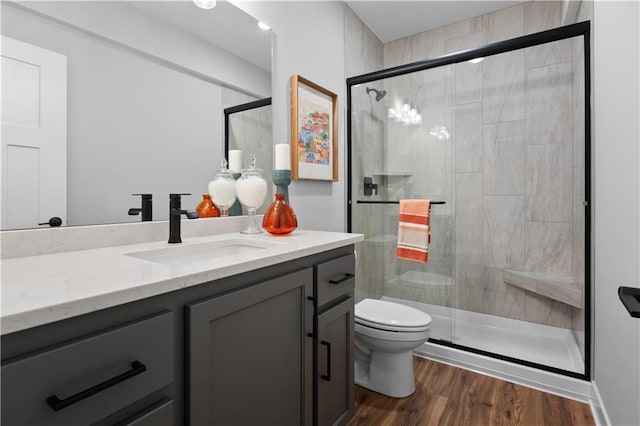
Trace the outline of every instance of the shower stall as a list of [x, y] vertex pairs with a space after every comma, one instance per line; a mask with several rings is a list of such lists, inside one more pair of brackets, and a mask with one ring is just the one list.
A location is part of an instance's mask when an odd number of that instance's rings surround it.
[[[590, 373], [590, 302], [589, 255], [590, 193], [589, 22], [553, 29], [347, 79], [348, 183], [348, 230], [366, 235], [357, 248], [356, 299], [380, 298], [420, 308], [433, 317], [430, 342], [588, 381]], [[431, 237], [427, 264], [396, 259], [399, 200], [412, 198], [431, 199], [430, 229]]]

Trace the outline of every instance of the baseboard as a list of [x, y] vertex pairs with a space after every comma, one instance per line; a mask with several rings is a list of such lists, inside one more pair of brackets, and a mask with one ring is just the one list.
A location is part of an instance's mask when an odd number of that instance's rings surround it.
[[591, 410], [596, 424], [598, 426], [606, 426], [612, 424], [608, 416], [602, 399], [596, 383], [593, 380], [592, 385], [593, 395], [590, 401]]

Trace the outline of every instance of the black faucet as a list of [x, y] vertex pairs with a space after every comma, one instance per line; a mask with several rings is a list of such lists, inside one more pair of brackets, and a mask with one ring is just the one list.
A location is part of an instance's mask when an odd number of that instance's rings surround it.
[[134, 196], [141, 196], [141, 208], [130, 208], [128, 212], [129, 215], [136, 215], [141, 214], [142, 218], [140, 219], [143, 221], [152, 221], [152, 194], [131, 194]]
[[186, 215], [188, 219], [194, 219], [198, 218], [198, 212], [182, 210], [181, 207], [181, 195], [192, 195], [189, 193], [172, 193], [168, 195], [170, 199], [169, 214], [169, 238], [168, 243], [181, 243], [181, 216], [182, 214]]

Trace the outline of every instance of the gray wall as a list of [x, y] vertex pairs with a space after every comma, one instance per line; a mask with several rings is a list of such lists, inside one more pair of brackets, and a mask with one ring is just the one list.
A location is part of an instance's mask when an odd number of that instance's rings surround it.
[[256, 18], [269, 24], [275, 33], [275, 41], [272, 87], [274, 135], [274, 144], [291, 143], [290, 122], [290, 79], [293, 74], [298, 74], [316, 83], [338, 95], [338, 157], [339, 181], [333, 182], [294, 181], [289, 188], [291, 204], [296, 213], [299, 228], [335, 231], [344, 231], [346, 227], [346, 173], [345, 110], [346, 106], [344, 54], [344, 11], [345, 5], [341, 2], [258, 1], [254, 2], [243, 2], [237, 5]]
[[[219, 165], [223, 150], [223, 122], [221, 85], [213, 81], [236, 68], [244, 71], [236, 73], [234, 83], [239, 84], [246, 78], [250, 88], [268, 95], [270, 80], [266, 88], [261, 82], [264, 71], [250, 73], [251, 67], [240, 66], [216, 55], [216, 50], [208, 52], [208, 58], [175, 65], [152, 59], [84, 32], [3, 3], [2, 34], [66, 55], [68, 60], [68, 157], [67, 218], [69, 225], [80, 225], [139, 221], [141, 216], [127, 216], [128, 208], [140, 206], [140, 197], [131, 197], [133, 193], [152, 193], [154, 197], [154, 219], [168, 219], [168, 192], [193, 193], [183, 201], [184, 208], [195, 209]], [[96, 24], [91, 30], [100, 30], [122, 43], [128, 40], [126, 34], [108, 34], [112, 27], [103, 28]], [[164, 54], [161, 49], [153, 53], [168, 61], [184, 59], [170, 49]], [[189, 37], [174, 34], [172, 47], [193, 43]], [[148, 31], [163, 31], [153, 20], [129, 22], [148, 25]], [[217, 60], [217, 72], [208, 68], [208, 60]], [[196, 77], [192, 72], [212, 72], [213, 76]], [[152, 48], [141, 44], [139, 48]]]
[[593, 76], [594, 94], [594, 206], [595, 210], [594, 255], [595, 286], [594, 291], [595, 315], [594, 380], [604, 403], [611, 425], [640, 425], [640, 320], [630, 317], [618, 299], [617, 288], [622, 285], [640, 287], [640, 130], [637, 123], [640, 112], [640, 90], [638, 77], [640, 73], [640, 7], [638, 2], [607, 2], [595, 1], [594, 6], [593, 48], [594, 58]]

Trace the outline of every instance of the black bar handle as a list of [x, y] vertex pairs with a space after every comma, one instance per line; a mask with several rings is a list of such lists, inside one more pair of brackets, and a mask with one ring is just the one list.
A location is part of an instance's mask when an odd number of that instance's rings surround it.
[[61, 400], [55, 395], [49, 396], [46, 400], [49, 406], [55, 411], [59, 411], [82, 400], [107, 389], [115, 385], [146, 371], [147, 367], [142, 363], [136, 360], [131, 363], [132, 369], [126, 372], [105, 381], [88, 389], [82, 391], [65, 399]]
[[[387, 201], [386, 201], [364, 200], [357, 200], [356, 203], [359, 204], [399, 204], [399, 201], [393, 201], [395, 200]], [[430, 204], [435, 205], [443, 205], [447, 203], [444, 201], [430, 201]]]
[[348, 273], [344, 273], [344, 276], [338, 279], [330, 279], [328, 282], [331, 284], [337, 285], [350, 279], [354, 277], [354, 274]]
[[331, 381], [331, 346], [330, 342], [325, 341], [321, 341], [321, 345], [322, 345], [326, 346], [327, 350], [327, 373], [326, 375], [322, 374], [321, 378], [327, 381]]

